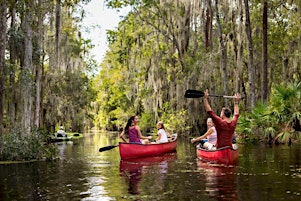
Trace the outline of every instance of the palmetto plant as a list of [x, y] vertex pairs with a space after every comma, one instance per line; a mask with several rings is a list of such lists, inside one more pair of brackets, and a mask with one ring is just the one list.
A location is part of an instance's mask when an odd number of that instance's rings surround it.
[[300, 140], [300, 131], [298, 127], [297, 128], [297, 123], [299, 123], [301, 119], [301, 83], [292, 82], [285, 86], [279, 86], [275, 87], [272, 93], [270, 101], [269, 109], [272, 113], [276, 122], [281, 126], [276, 136], [275, 135], [275, 140], [284, 143], [289, 143], [293, 140]]
[[292, 82], [284, 86], [284, 85], [275, 86], [272, 90], [268, 106], [265, 104], [257, 104], [253, 111], [240, 118], [237, 131], [248, 135], [248, 137], [255, 137], [260, 139], [264, 139], [270, 142], [285, 143], [290, 143], [300, 139], [300, 135], [301, 105], [301, 83]]
[[258, 103], [254, 109], [250, 112], [243, 115], [239, 118], [238, 125], [236, 131], [237, 132], [245, 135], [245, 139], [248, 140], [255, 141], [253, 140], [258, 140], [262, 137], [259, 134], [264, 132], [265, 125], [268, 124], [263, 121], [264, 117], [265, 119], [265, 114], [267, 110], [267, 106], [264, 104]]

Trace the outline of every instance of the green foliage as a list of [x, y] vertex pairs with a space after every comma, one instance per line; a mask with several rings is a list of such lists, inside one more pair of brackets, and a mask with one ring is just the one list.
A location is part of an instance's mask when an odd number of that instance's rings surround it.
[[146, 133], [153, 132], [153, 129], [156, 124], [156, 122], [154, 122], [153, 113], [151, 112], [146, 112], [141, 115], [139, 125], [142, 130], [142, 133]]
[[52, 144], [47, 143], [47, 139], [51, 136], [44, 131], [34, 131], [29, 135], [25, 135], [20, 131], [15, 130], [10, 133], [5, 134], [1, 135], [0, 142], [0, 161], [18, 161], [39, 160], [44, 159], [51, 160], [57, 157], [58, 152], [56, 147]]
[[178, 134], [182, 133], [184, 134], [188, 132], [191, 127], [186, 125], [187, 119], [190, 116], [187, 114], [187, 110], [183, 109], [182, 109], [178, 111], [171, 110], [170, 106], [168, 102], [166, 102], [163, 107], [162, 110], [162, 115], [159, 121], [163, 121], [164, 124], [167, 129], [171, 134], [174, 133], [178, 133]]
[[248, 136], [248, 138], [255, 139], [264, 139], [270, 142], [287, 143], [300, 139], [300, 133], [296, 127], [296, 121], [300, 123], [301, 117], [301, 83], [292, 82], [286, 85], [278, 85], [273, 88], [269, 102], [269, 104], [257, 104], [253, 111], [249, 113], [242, 115], [239, 120], [237, 128], [237, 132]]
[[89, 122], [92, 122], [91, 117], [89, 113], [91, 111], [90, 107], [91, 107], [90, 103], [95, 99], [96, 93], [92, 87], [92, 83], [88, 76], [83, 73], [77, 72], [66, 72], [66, 74], [59, 76], [53, 75], [49, 80], [49, 84], [46, 89], [51, 91], [44, 103], [47, 107], [45, 109], [45, 120], [47, 124], [54, 125], [64, 125], [65, 128], [70, 128], [74, 131], [81, 132], [84, 128], [84, 123], [89, 126]]

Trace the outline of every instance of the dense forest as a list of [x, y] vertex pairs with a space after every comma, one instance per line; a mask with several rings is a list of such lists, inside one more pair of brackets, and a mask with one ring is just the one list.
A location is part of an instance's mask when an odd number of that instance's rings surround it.
[[[291, 142], [298, 139], [298, 135], [301, 106], [300, 66], [301, 60], [301, 0], [284, 1], [280, 0], [267, 1], [229, 0], [224, 1], [194, 0], [106, 0], [106, 7], [113, 9], [130, 8], [130, 12], [120, 22], [117, 29], [106, 31], [109, 48], [102, 63], [98, 65], [89, 52], [93, 46], [90, 39], [85, 39], [81, 36], [82, 20], [86, 15], [82, 5], [90, 1], [70, 0], [38, 0], [34, 1], [20, 0], [1, 1], [0, 10], [0, 27], [1, 31], [0, 48], [0, 134], [17, 132], [22, 136], [30, 135], [37, 130], [42, 130], [52, 134], [60, 126], [64, 126], [69, 131], [82, 132], [93, 127], [108, 130], [121, 130], [130, 115], [137, 114], [141, 117], [140, 125], [144, 132], [151, 132], [158, 120], [164, 121], [171, 132], [177, 132], [184, 136], [200, 134], [204, 128], [206, 116], [201, 99], [185, 99], [184, 94], [186, 89], [204, 90], [208, 87], [210, 93], [228, 95], [240, 92], [244, 98], [240, 105], [242, 115], [237, 132], [247, 139], [256, 139], [265, 138], [270, 141]], [[211, 97], [212, 108], [217, 112], [225, 105], [232, 108], [232, 100]], [[100, 74], [91, 75], [95, 71]]]
[[[117, 30], [108, 31], [108, 40], [111, 46], [101, 66], [101, 71], [96, 80], [96, 85], [99, 92], [96, 102], [97, 111], [96, 125], [100, 127], [106, 126], [108, 130], [122, 127], [128, 116], [135, 113], [141, 115], [141, 123], [146, 132], [159, 120], [165, 121], [172, 131], [180, 132], [184, 135], [198, 134], [204, 130], [207, 116], [201, 99], [185, 99], [184, 94], [186, 89], [204, 90], [208, 88], [210, 93], [228, 95], [232, 95], [236, 92], [240, 92], [244, 98], [240, 105], [242, 116], [237, 132], [246, 135], [245, 139], [258, 139], [263, 138], [269, 141], [288, 141], [293, 136], [297, 136], [295, 128], [300, 118], [300, 80], [301, 20], [301, 1], [267, 1], [229, 0], [225, 1], [195, 0], [165, 0], [157, 1], [147, 0], [137, 1], [107, 0], [107, 5], [113, 9], [118, 9], [129, 5], [132, 10], [119, 25]], [[211, 98], [211, 103], [217, 114], [224, 105], [232, 107], [232, 103], [229, 99]]]
[[1, 69], [0, 86], [0, 133], [17, 129], [23, 130], [24, 134], [29, 134], [35, 128], [44, 128], [52, 132], [54, 132], [56, 126], [62, 125], [71, 130], [83, 130], [85, 124], [89, 126], [91, 122], [87, 112], [94, 95], [91, 83], [91, 79], [86, 75], [90, 68], [96, 68], [96, 62], [89, 56], [88, 52], [92, 45], [90, 40], [81, 38], [80, 26], [80, 22], [84, 16], [84, 12], [79, 5], [79, 1], [60, 1], [62, 0], [48, 1], [43, 0], [35, 1], [19, 1], [12, 0], [1, 2], [1, 48], [0, 65]]

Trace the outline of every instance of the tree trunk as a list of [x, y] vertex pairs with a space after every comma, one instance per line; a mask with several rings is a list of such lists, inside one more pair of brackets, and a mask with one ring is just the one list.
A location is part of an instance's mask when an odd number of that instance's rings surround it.
[[24, 57], [24, 65], [22, 71], [22, 92], [23, 105], [22, 122], [22, 126], [28, 134], [30, 133], [32, 125], [33, 119], [33, 114], [32, 110], [33, 106], [33, 97], [32, 95], [33, 91], [33, 87], [32, 82], [33, 84], [32, 75], [32, 71], [33, 67], [32, 58], [33, 49], [32, 42], [32, 31], [30, 23], [31, 23], [31, 12], [26, 12], [25, 16], [25, 20], [23, 25], [25, 34], [25, 38], [24, 43], [25, 47], [24, 52], [25, 50]]
[[43, 5], [44, 1], [45, 0], [39, 0], [38, 5], [39, 3], [39, 8], [41, 8], [41, 10], [38, 14], [37, 38], [37, 42], [38, 54], [37, 61], [35, 62], [36, 76], [35, 74], [36, 80], [36, 91], [35, 110], [35, 115], [34, 124], [37, 128], [38, 127], [40, 126], [41, 106], [41, 74], [43, 67], [43, 31], [44, 31], [43, 27], [44, 13], [42, 5]]
[[[8, 111], [7, 115], [11, 125], [11, 128], [14, 128], [15, 124], [16, 116], [16, 109], [17, 101], [16, 94], [16, 90], [10, 90], [7, 94], [7, 98], [11, 101], [8, 101]], [[10, 65], [15, 67], [17, 62], [17, 53], [16, 42], [14, 37], [13, 37], [9, 39]], [[16, 7], [14, 6], [10, 8], [11, 23], [10, 24], [11, 30], [12, 32], [16, 32]], [[10, 72], [9, 79], [9, 84], [12, 89], [16, 89], [16, 83], [15, 79], [16, 75], [15, 74], [15, 70], [13, 70]]]
[[[243, 61], [242, 63], [243, 55], [243, 33], [242, 29], [243, 23], [243, 13], [242, 4], [242, 0], [239, 0], [238, 3], [238, 11], [240, 22], [239, 20], [238, 27], [238, 31], [237, 35], [238, 41], [237, 60], [236, 80], [236, 84], [235, 89], [236, 92], [240, 92], [240, 88], [241, 80], [240, 81], [241, 76]], [[233, 18], [235, 19], [234, 16]], [[234, 21], [233, 24], [235, 23]]]
[[[296, 68], [297, 80], [300, 80], [301, 78], [301, 60], [300, 62], [301, 55], [300, 57], [301, 53], [301, 32], [299, 32], [298, 41], [298, 48], [297, 53], [295, 57], [297, 57]], [[301, 27], [301, 0], [299, 0], [298, 3], [299, 7], [298, 5], [299, 17], [299, 27]], [[300, 56], [297, 56], [298, 55]]]
[[213, 18], [212, 13], [213, 15], [211, 1], [206, 1], [205, 16], [204, 32], [205, 38], [205, 46], [207, 51], [210, 51], [212, 48], [212, 16]]
[[5, 51], [6, 47], [7, 29], [7, 17], [6, 19], [7, 12], [7, 8], [6, 1], [5, 1], [1, 3], [0, 8], [0, 28], [1, 32], [0, 43], [0, 134], [2, 134], [4, 130], [3, 124], [4, 110], [4, 91], [5, 85], [4, 87], [5, 77]]
[[[218, 1], [218, 0], [215, 1], [216, 14], [216, 18], [218, 30], [220, 46], [221, 50], [221, 66], [222, 76], [223, 90], [224, 94], [228, 94], [228, 82], [227, 65], [227, 50], [224, 41], [222, 32], [222, 28], [219, 16]], [[226, 99], [223, 101], [227, 101]]]
[[268, 4], [267, 0], [263, 0], [263, 4], [262, 23], [262, 87], [261, 92], [262, 100], [263, 102], [267, 101], [268, 87], [268, 59], [267, 38], [268, 21], [267, 20]]
[[60, 42], [61, 24], [61, 0], [56, 0], [56, 9], [55, 16], [56, 14], [55, 23], [55, 54], [54, 52], [55, 57], [54, 62], [55, 60], [55, 69], [59, 69], [60, 51], [59, 50]]
[[253, 107], [255, 106], [255, 80], [254, 82], [255, 76], [255, 72], [253, 56], [253, 50], [252, 35], [249, 9], [249, 2], [248, 0], [244, 0], [245, 7], [246, 23], [246, 29], [248, 48], [248, 61], [249, 59], [248, 68], [248, 79], [250, 95], [250, 106]]

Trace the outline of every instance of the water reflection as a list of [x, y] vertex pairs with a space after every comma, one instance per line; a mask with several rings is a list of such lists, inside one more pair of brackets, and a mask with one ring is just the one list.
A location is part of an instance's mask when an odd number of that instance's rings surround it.
[[204, 180], [206, 184], [206, 188], [205, 190], [208, 194], [210, 197], [214, 197], [218, 200], [224, 201], [227, 200], [236, 201], [238, 200], [236, 183], [235, 182], [235, 172], [237, 167], [235, 166], [229, 166], [218, 164], [214, 164], [206, 162], [204, 162], [198, 159], [197, 163], [198, 167], [198, 169], [204, 173], [205, 178]]
[[99, 153], [99, 147], [117, 144], [120, 139], [117, 134], [115, 140], [110, 133], [100, 133], [87, 136], [77, 142], [57, 144], [60, 151], [59, 159], [54, 161], [42, 161], [30, 163], [6, 164], [0, 165], [0, 200], [78, 200], [85, 201], [98, 200], [102, 201], [141, 200], [147, 201], [152, 200], [168, 201], [197, 200], [207, 201], [226, 200], [255, 201], [276, 200], [294, 201], [301, 199], [301, 145], [291, 146], [275, 146], [271, 147], [263, 146], [244, 145], [240, 145], [239, 165], [233, 167], [216, 165], [203, 162], [197, 159], [195, 148], [188, 139], [182, 139], [178, 141], [177, 153], [160, 156], [129, 161], [121, 161], [118, 148]]
[[133, 159], [123, 160], [120, 161], [120, 176], [121, 176], [126, 179], [129, 187], [128, 189], [128, 193], [134, 195], [140, 194], [139, 188], [139, 184], [141, 181], [144, 175], [148, 174], [150, 170], [151, 169], [155, 170], [155, 173], [157, 173], [156, 178], [156, 182], [162, 185], [157, 185], [158, 188], [165, 186], [163, 184], [165, 179], [168, 172], [168, 167], [171, 162], [175, 161], [177, 157], [176, 153], [171, 153], [169, 154], [162, 155], [160, 156], [156, 156], [144, 158]]

